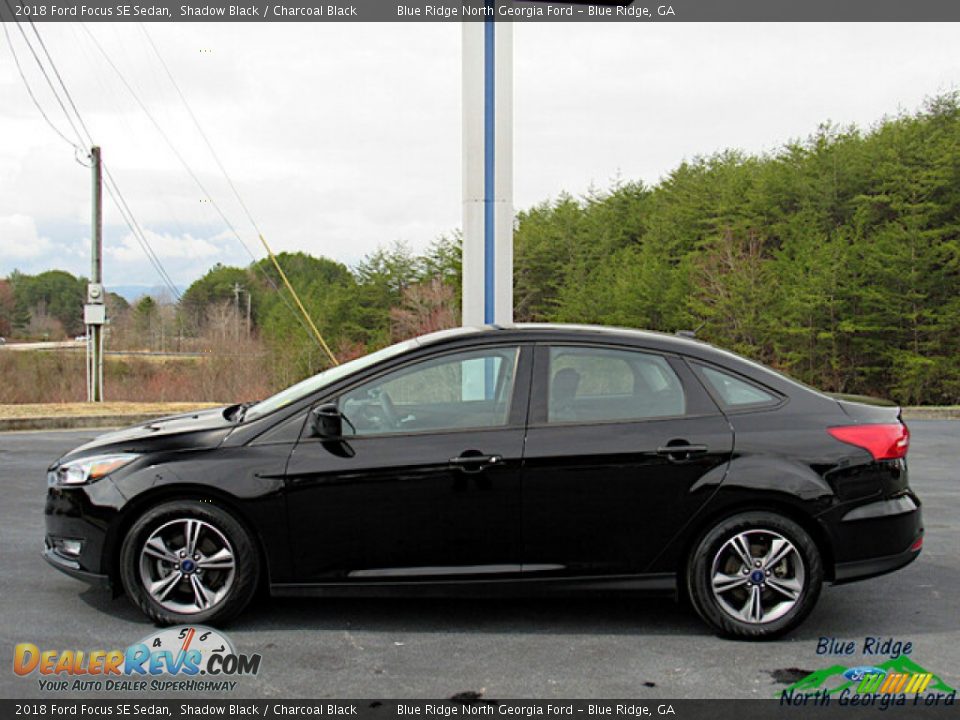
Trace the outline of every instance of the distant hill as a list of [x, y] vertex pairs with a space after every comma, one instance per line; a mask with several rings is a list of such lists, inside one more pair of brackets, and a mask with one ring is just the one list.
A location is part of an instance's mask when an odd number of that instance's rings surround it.
[[[162, 286], [154, 285], [107, 285], [107, 290], [115, 293], [121, 296], [129, 302], [132, 302], [145, 295], [153, 296], [155, 299], [164, 298], [162, 299], [176, 300], [167, 296], [171, 295], [168, 289]], [[177, 286], [177, 290], [182, 294], [187, 288], [183, 286]]]

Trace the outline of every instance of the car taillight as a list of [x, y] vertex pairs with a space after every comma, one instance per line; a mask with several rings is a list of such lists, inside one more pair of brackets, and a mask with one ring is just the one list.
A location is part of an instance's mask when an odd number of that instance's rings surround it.
[[860, 447], [869, 451], [875, 460], [896, 459], [906, 457], [909, 445], [909, 431], [906, 425], [901, 423], [890, 424], [872, 424], [832, 427], [827, 430], [834, 437], [843, 442]]

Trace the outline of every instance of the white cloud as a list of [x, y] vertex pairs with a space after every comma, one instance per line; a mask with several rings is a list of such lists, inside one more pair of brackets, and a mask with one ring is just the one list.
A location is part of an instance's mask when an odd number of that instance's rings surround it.
[[[155, 256], [162, 260], [173, 259], [207, 260], [222, 254], [222, 249], [209, 240], [195, 237], [189, 234], [177, 236], [166, 233], [161, 234], [145, 229], [144, 237]], [[104, 245], [104, 256], [119, 263], [138, 263], [143, 257], [145, 252], [136, 237], [132, 233], [124, 236], [118, 244]]]
[[[185, 287], [217, 263], [243, 266], [249, 263], [249, 258], [231, 235], [220, 233], [205, 235], [185, 231], [180, 233], [169, 232], [159, 233], [145, 228], [144, 234], [150, 248], [174, 283]], [[112, 226], [105, 231], [103, 271], [107, 286], [126, 285], [160, 286], [164, 282], [148, 260], [145, 252], [134, 235], [123, 226]]]
[[8, 216], [0, 217], [0, 255], [8, 262], [14, 262], [35, 259], [49, 253], [52, 248], [52, 244], [49, 239], [38, 235], [34, 221], [32, 217], [20, 214], [16, 214]]

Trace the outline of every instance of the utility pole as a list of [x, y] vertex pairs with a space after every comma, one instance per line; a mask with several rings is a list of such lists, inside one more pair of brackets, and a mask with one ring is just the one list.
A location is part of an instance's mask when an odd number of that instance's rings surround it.
[[95, 145], [91, 150], [92, 186], [91, 280], [87, 289], [87, 301], [84, 307], [84, 320], [87, 331], [87, 393], [89, 402], [103, 402], [103, 328], [105, 321], [104, 291], [102, 281], [102, 183], [101, 148]]
[[239, 341], [240, 313], [240, 303], [239, 299], [242, 288], [238, 282], [235, 282], [233, 288], [235, 302], [234, 325], [234, 340], [235, 342]]
[[251, 317], [252, 297], [248, 289], [247, 294], [246, 317], [246, 335], [248, 341], [251, 335]]

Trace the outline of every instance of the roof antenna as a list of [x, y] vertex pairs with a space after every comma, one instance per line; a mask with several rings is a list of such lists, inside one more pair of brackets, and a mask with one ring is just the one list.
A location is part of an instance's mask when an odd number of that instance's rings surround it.
[[697, 334], [705, 325], [707, 321], [702, 321], [695, 329], [691, 330], [679, 330], [675, 332], [676, 336], [692, 339], [696, 339]]

